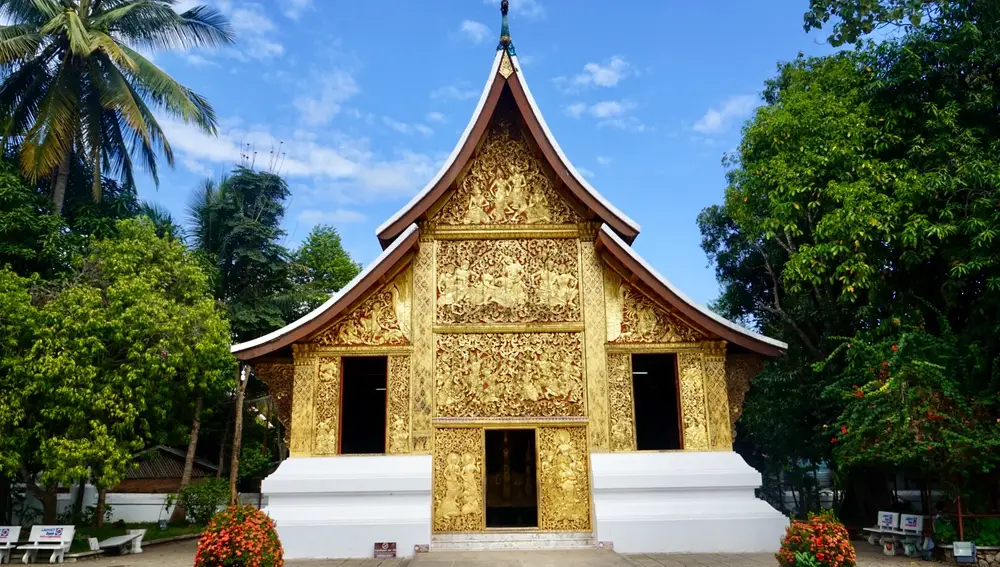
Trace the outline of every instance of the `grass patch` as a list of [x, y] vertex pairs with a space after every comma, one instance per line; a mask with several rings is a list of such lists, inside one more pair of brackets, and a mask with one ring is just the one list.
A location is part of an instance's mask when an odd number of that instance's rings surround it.
[[131, 523], [122, 525], [107, 525], [101, 528], [90, 526], [77, 526], [70, 552], [73, 553], [89, 551], [87, 539], [92, 537], [102, 541], [108, 538], [126, 534], [128, 529], [146, 529], [147, 531], [143, 539], [143, 543], [184, 535], [201, 533], [203, 526], [192, 524], [183, 524], [169, 525], [166, 530], [161, 530], [156, 523]]

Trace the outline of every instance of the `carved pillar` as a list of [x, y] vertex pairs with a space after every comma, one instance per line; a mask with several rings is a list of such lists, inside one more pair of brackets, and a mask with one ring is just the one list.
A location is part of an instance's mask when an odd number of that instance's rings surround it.
[[314, 393], [318, 372], [319, 360], [312, 345], [293, 345], [294, 373], [291, 425], [291, 440], [289, 448], [291, 456], [308, 456], [312, 454], [314, 433]]
[[284, 428], [284, 442], [286, 446], [290, 443], [291, 421], [293, 399], [294, 365], [290, 363], [259, 363], [254, 366], [254, 375], [265, 384], [277, 408], [278, 420]]
[[736, 438], [735, 423], [741, 415], [745, 396], [749, 389], [751, 379], [763, 369], [764, 359], [758, 355], [748, 354], [741, 355], [727, 354], [725, 367], [732, 439]]
[[711, 448], [709, 439], [702, 354], [701, 352], [681, 352], [677, 354], [678, 361], [682, 420], [684, 429], [683, 436], [683, 445], [685, 450], [703, 451]]
[[338, 441], [341, 382], [341, 357], [326, 357], [319, 359], [318, 379], [316, 384], [314, 408], [315, 432], [315, 438], [313, 454], [318, 455], [337, 455], [339, 450]]
[[607, 452], [610, 448], [609, 437], [609, 409], [605, 353], [606, 331], [604, 292], [604, 276], [601, 262], [595, 250], [593, 239], [581, 241], [581, 276], [583, 296], [585, 333], [585, 362], [589, 440], [591, 451]]
[[410, 356], [405, 356], [388, 356], [387, 391], [388, 421], [386, 431], [386, 452], [390, 454], [404, 454], [410, 452]]
[[438, 430], [434, 442], [433, 473], [433, 529], [434, 533], [451, 532], [476, 532], [485, 529], [484, 484], [485, 467], [484, 458], [484, 430], [477, 428], [444, 428]]
[[410, 394], [411, 406], [410, 423], [411, 431], [410, 440], [413, 453], [428, 454], [433, 450], [433, 430], [432, 421], [433, 399], [433, 376], [434, 340], [432, 329], [435, 311], [435, 299], [436, 291], [434, 269], [434, 256], [435, 242], [425, 241], [422, 235], [421, 245], [413, 263], [413, 307], [411, 312], [413, 355], [411, 363], [412, 369], [412, 378], [410, 382]]
[[614, 353], [607, 356], [608, 392], [608, 402], [610, 410], [610, 450], [618, 452], [636, 451], [632, 373], [631, 355], [627, 353]]
[[732, 450], [732, 441], [726, 378], [726, 341], [721, 341], [703, 342], [703, 363], [710, 445], [713, 450]]
[[537, 430], [539, 460], [538, 467], [540, 489], [539, 500], [539, 528], [546, 531], [590, 531], [590, 501], [591, 497], [589, 481], [588, 440], [586, 427], [568, 427], [564, 428], [542, 427]]

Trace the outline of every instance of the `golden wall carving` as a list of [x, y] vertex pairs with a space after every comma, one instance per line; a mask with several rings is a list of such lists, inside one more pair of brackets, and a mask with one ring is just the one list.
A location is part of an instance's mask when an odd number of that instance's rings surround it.
[[451, 417], [507, 417], [584, 416], [584, 396], [582, 346], [583, 333], [542, 333], [500, 334], [488, 333], [444, 335], [437, 336], [436, 358], [434, 363], [436, 415]]
[[291, 418], [293, 399], [294, 369], [293, 364], [267, 363], [259, 363], [253, 366], [254, 375], [264, 383], [276, 405], [279, 421], [285, 429], [285, 442], [289, 443], [289, 433], [291, 429]]
[[306, 348], [294, 348], [299, 345], [293, 345], [294, 361], [293, 403], [291, 421], [291, 440], [289, 449], [292, 456], [307, 456], [311, 454], [313, 449], [314, 425], [314, 394], [318, 371], [318, 358]]
[[608, 343], [662, 343], [701, 341], [704, 335], [676, 315], [666, 311], [635, 287], [626, 282], [616, 273], [609, 269], [605, 271], [605, 297], [607, 308], [607, 323]]
[[435, 433], [433, 464], [433, 529], [436, 533], [479, 531], [485, 528], [485, 511], [483, 501], [485, 465], [484, 461], [483, 430], [476, 428], [440, 428]]
[[727, 394], [726, 376], [725, 371], [726, 345], [725, 341], [705, 342], [703, 361], [709, 431], [711, 449], [732, 449], [732, 441], [730, 415]]
[[588, 428], [591, 449], [598, 451], [607, 451], [609, 447], [609, 410], [605, 350], [605, 313], [603, 275], [602, 264], [592, 241], [580, 242], [581, 258], [581, 273], [585, 324], [587, 329], [585, 341], [587, 399]]
[[764, 365], [764, 360], [760, 355], [746, 354], [728, 354], [726, 358], [726, 365], [725, 369], [727, 388], [727, 395], [730, 413], [730, 423], [732, 430], [732, 438], [735, 439], [735, 423], [742, 414], [742, 409], [746, 394], [749, 390], [751, 379], [760, 372]]
[[338, 440], [341, 382], [341, 359], [337, 357], [319, 358], [318, 373], [315, 394], [315, 438], [313, 450], [314, 455], [335, 455], [339, 452]]
[[409, 345], [411, 304], [410, 269], [402, 271], [389, 285], [380, 289], [362, 302], [357, 308], [316, 336], [314, 343], [323, 346], [394, 345]]
[[389, 356], [388, 361], [387, 386], [387, 405], [386, 452], [390, 454], [404, 454], [410, 452], [410, 356]]
[[610, 408], [610, 450], [615, 451], [635, 451], [637, 446], [634, 425], [634, 411], [631, 354], [623, 353], [607, 354], [608, 394], [608, 401]]
[[412, 371], [410, 386], [411, 414], [411, 432], [410, 439], [412, 452], [426, 454], [432, 450], [433, 438], [433, 377], [432, 373], [434, 345], [433, 327], [435, 286], [434, 281], [434, 242], [422, 244], [413, 262], [412, 289], [413, 289], [412, 332], [414, 349], [411, 361]]
[[590, 531], [590, 495], [588, 453], [588, 441], [586, 427], [550, 428], [538, 428], [539, 457], [538, 472], [540, 479], [539, 528], [546, 531]]
[[683, 426], [683, 446], [685, 450], [710, 450], [706, 412], [706, 401], [703, 370], [701, 353], [689, 352], [677, 353], [679, 372], [681, 411]]
[[517, 240], [488, 240], [442, 241], [437, 246], [437, 323], [508, 323], [580, 321], [578, 243], [576, 239], [521, 239]]
[[443, 225], [496, 225], [553, 224], [576, 223], [579, 217], [562, 197], [558, 194], [543, 162], [534, 154], [531, 147], [519, 129], [507, 120], [494, 117], [485, 135], [479, 151], [471, 163], [467, 173], [458, 184], [455, 194], [448, 200], [434, 220]]

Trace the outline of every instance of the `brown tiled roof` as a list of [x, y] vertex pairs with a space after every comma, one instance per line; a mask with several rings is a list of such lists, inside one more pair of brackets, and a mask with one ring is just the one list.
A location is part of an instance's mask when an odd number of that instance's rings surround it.
[[[134, 460], [138, 466], [130, 467], [126, 475], [126, 479], [161, 479], [182, 478], [185, 456], [184, 452], [165, 446], [160, 445], [152, 448], [135, 455]], [[216, 467], [200, 459], [196, 459], [192, 471], [192, 478], [198, 478], [215, 475]]]

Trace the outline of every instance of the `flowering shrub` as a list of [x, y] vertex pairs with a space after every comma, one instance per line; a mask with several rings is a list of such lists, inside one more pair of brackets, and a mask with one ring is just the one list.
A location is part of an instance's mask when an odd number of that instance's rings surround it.
[[200, 539], [195, 559], [195, 567], [283, 567], [283, 551], [272, 520], [265, 514], [251, 506], [231, 506], [215, 515], [206, 527]]
[[788, 528], [776, 557], [781, 567], [855, 567], [856, 556], [847, 531], [831, 512], [826, 511], [819, 514], [810, 514], [808, 521], [793, 521]]

